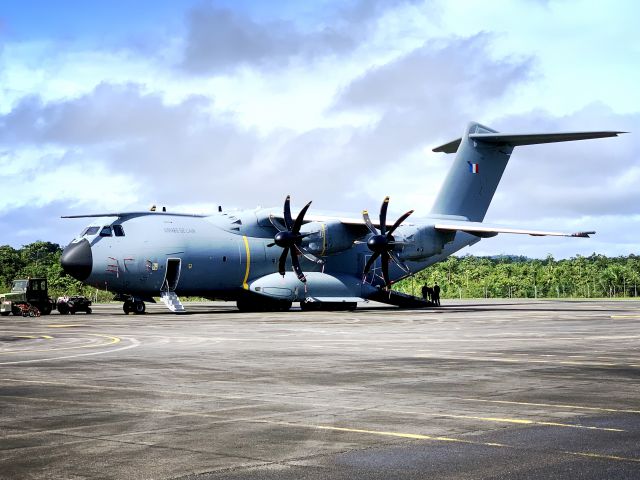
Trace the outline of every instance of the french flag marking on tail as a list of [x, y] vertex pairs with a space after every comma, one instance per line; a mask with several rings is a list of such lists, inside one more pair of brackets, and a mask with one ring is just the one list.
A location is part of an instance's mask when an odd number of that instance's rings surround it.
[[477, 163], [472, 163], [468, 161], [467, 162], [469, 165], [469, 169], [472, 174], [476, 174], [479, 173], [479, 164]]

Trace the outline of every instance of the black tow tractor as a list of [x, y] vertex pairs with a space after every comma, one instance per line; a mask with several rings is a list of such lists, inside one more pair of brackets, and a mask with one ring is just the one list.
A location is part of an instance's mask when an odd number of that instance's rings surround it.
[[59, 313], [63, 315], [70, 314], [74, 314], [78, 312], [84, 312], [87, 314], [91, 314], [92, 312], [91, 306], [92, 302], [87, 297], [81, 296], [64, 296], [57, 299], [57, 309]]

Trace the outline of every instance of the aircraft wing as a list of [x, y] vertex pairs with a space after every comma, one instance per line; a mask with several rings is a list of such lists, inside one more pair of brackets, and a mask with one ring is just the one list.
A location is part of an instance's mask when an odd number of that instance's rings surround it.
[[[357, 226], [363, 226], [366, 230], [366, 226], [362, 217], [335, 216], [331, 215], [307, 215], [305, 218], [305, 223], [317, 221], [318, 222], [334, 221], [338, 221], [346, 225]], [[377, 217], [372, 217], [371, 220], [373, 224], [376, 228], [380, 228], [380, 223]], [[409, 222], [403, 222], [403, 225], [412, 225], [415, 223]]]
[[496, 235], [500, 233], [517, 234], [536, 236], [546, 236], [569, 237], [589, 238], [596, 231], [577, 232], [571, 233], [539, 230], [521, 229], [497, 226], [493, 226], [478, 222], [461, 222], [457, 223], [437, 223], [433, 226], [437, 230], [449, 232], [456, 231], [462, 231], [483, 237], [488, 237]]
[[[494, 236], [500, 233], [515, 234], [520, 234], [534, 236], [549, 236], [586, 238], [595, 233], [594, 231], [578, 232], [561, 232], [541, 230], [523, 229], [491, 225], [479, 222], [462, 221], [453, 223], [454, 222], [436, 222], [434, 226], [436, 230], [451, 232], [462, 231], [479, 236], [488, 237]], [[321, 222], [331, 220], [338, 221], [346, 225], [357, 227], [362, 227], [365, 231], [365, 225], [362, 218], [343, 216], [315, 215], [310, 215], [304, 220]], [[414, 225], [424, 223], [424, 220], [416, 222], [404, 222], [403, 225]], [[372, 223], [378, 228], [380, 228], [379, 221], [372, 217]]]
[[61, 218], [69, 219], [70, 218], [89, 218], [112, 217], [122, 218], [127, 217], [135, 217], [151, 215], [179, 216], [190, 217], [206, 217], [206, 215], [194, 214], [178, 213], [170, 212], [148, 211], [139, 211], [137, 212], [113, 212], [109, 213], [89, 214], [75, 215], [61, 216]]

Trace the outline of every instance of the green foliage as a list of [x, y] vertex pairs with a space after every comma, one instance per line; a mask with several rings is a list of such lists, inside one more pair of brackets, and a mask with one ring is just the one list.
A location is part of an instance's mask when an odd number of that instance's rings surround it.
[[72, 277], [65, 274], [60, 266], [60, 259], [62, 252], [60, 245], [50, 242], [38, 241], [24, 246], [17, 250], [9, 246], [0, 246], [0, 293], [9, 291], [13, 280], [17, 278], [38, 277], [46, 277], [49, 281], [49, 295], [54, 298], [65, 295], [84, 295], [93, 299], [97, 297], [98, 301], [110, 301], [113, 297], [113, 293], [98, 291], [93, 288], [84, 285]]
[[450, 257], [445, 261], [434, 265], [394, 285], [394, 289], [419, 296], [422, 285], [427, 284], [431, 286], [437, 282], [441, 288], [441, 297], [446, 298], [591, 298], [614, 297], [637, 297], [640, 290], [640, 257], [633, 255], [626, 257], [608, 257], [594, 254], [588, 257], [578, 256], [568, 259], [556, 260], [550, 255], [544, 260], [508, 256], [492, 257]]

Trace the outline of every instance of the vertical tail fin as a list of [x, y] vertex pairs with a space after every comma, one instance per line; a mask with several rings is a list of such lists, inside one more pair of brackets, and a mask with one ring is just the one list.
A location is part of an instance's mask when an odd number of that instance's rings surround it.
[[457, 151], [455, 159], [437, 197], [431, 212], [433, 214], [454, 215], [466, 217], [472, 221], [482, 221], [485, 215], [512, 152], [513, 146], [502, 144], [495, 145], [471, 140], [469, 135], [497, 133], [496, 131], [472, 121], [467, 127], [463, 137], [433, 150], [448, 153]]
[[501, 134], [492, 129], [472, 121], [467, 127], [463, 137], [436, 148], [435, 152], [456, 153], [456, 157], [432, 208], [431, 214], [464, 216], [470, 220], [479, 222], [483, 220], [513, 150], [514, 146], [613, 137], [626, 132], [612, 131], [518, 134]]

